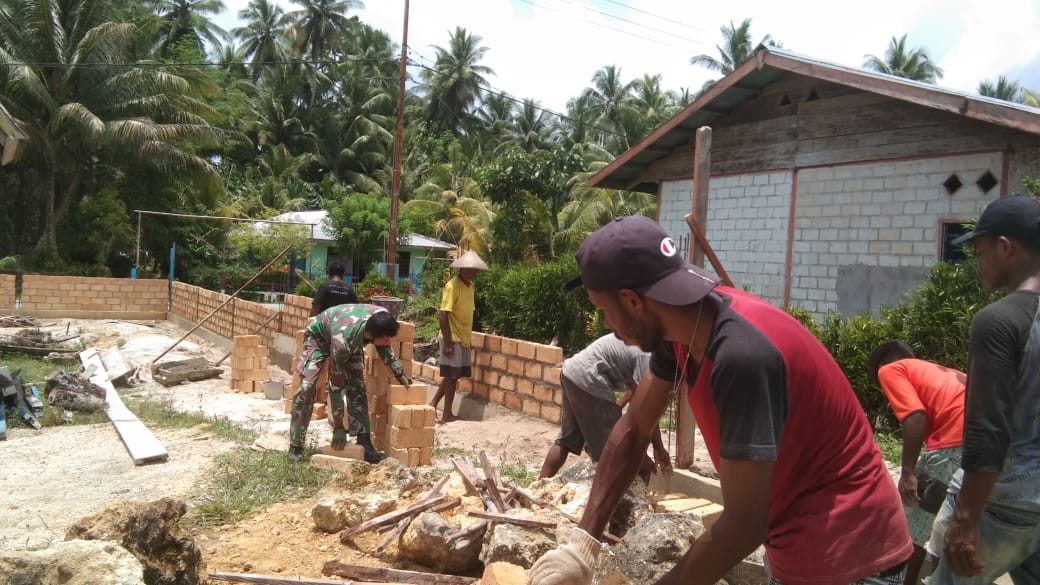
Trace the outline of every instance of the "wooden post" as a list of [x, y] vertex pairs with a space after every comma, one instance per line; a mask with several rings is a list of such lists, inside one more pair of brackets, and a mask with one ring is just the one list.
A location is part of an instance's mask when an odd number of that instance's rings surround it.
[[[706, 226], [707, 218], [711, 155], [712, 130], [709, 126], [699, 127], [696, 133], [694, 154], [692, 200], [691, 212], [699, 226]], [[689, 253], [689, 261], [698, 266], [704, 267], [704, 250], [695, 238], [691, 238]]]
[[[695, 140], [691, 213], [698, 226], [706, 226], [710, 175], [712, 129], [705, 126], [697, 129]], [[687, 469], [692, 465], [695, 446], [696, 424], [688, 402], [684, 399], [685, 393], [680, 391], [680, 396], [677, 402], [677, 419], [675, 459], [677, 468]], [[691, 233], [689, 260], [692, 264], [703, 267], [705, 252], [695, 233]]]

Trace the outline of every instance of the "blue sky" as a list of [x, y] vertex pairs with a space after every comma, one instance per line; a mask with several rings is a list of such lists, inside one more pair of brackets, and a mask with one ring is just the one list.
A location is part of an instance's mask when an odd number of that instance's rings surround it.
[[[519, 98], [533, 98], [549, 109], [563, 112], [567, 100], [581, 93], [598, 69], [611, 64], [619, 66], [624, 81], [659, 72], [665, 89], [696, 88], [719, 75], [688, 64], [691, 56], [701, 53], [717, 55], [715, 45], [721, 41], [719, 26], [751, 17], [755, 42], [768, 33], [790, 50], [819, 59], [855, 67], [862, 65], [865, 54], [883, 55], [891, 37], [907, 34], [910, 46], [924, 47], [946, 74], [938, 85], [964, 91], [975, 91], [980, 80], [1005, 74], [1033, 90], [1040, 90], [1040, 0], [876, 0], [870, 4], [837, 2], [831, 0], [782, 2], [758, 0], [716, 2], [665, 0], [410, 0], [409, 37], [410, 57], [429, 65], [435, 55], [432, 46], [447, 46], [449, 34], [458, 25], [479, 36], [489, 49], [483, 62], [497, 73], [487, 79], [493, 88]], [[404, 0], [364, 0], [365, 7], [356, 12], [362, 20], [389, 33], [396, 43], [401, 41]], [[229, 10], [216, 20], [227, 30], [239, 25], [235, 16], [249, 0], [224, 0]], [[278, 0], [288, 11], [299, 7], [286, 0]]]

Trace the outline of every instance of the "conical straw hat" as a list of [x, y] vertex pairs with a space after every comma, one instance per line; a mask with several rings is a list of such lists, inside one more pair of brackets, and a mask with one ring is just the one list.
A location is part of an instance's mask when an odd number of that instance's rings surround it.
[[451, 263], [451, 268], [470, 268], [487, 271], [488, 267], [475, 251], [470, 250], [455, 260]]

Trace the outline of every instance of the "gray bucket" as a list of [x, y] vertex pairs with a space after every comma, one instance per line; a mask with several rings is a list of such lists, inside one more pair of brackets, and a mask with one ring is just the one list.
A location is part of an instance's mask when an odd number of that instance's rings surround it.
[[268, 380], [261, 383], [265, 397], [266, 399], [275, 400], [282, 398], [284, 383], [279, 381]]

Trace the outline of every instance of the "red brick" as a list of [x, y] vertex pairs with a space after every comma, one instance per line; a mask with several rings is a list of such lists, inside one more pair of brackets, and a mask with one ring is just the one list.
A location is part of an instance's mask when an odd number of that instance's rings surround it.
[[540, 407], [540, 417], [547, 421], [558, 425], [560, 421], [561, 411], [560, 407], [543, 403]]

